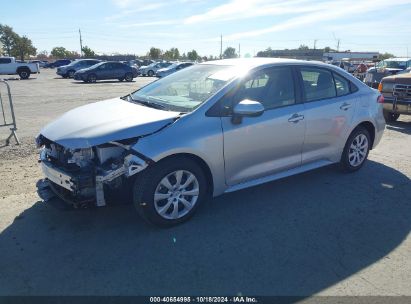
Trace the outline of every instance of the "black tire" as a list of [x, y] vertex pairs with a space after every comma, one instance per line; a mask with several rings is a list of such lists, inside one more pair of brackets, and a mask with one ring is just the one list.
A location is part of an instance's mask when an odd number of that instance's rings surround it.
[[29, 69], [25, 68], [22, 69], [21, 68], [18, 72], [18, 76], [19, 75], [21, 79], [28, 79], [30, 77], [30, 73], [31, 74]]
[[150, 70], [149, 70], [147, 74], [147, 76], [152, 77], [154, 76], [154, 71]]
[[397, 121], [398, 117], [399, 119], [400, 114], [395, 113], [387, 111], [383, 111], [383, 114], [386, 122], [389, 123], [387, 122], [392, 122]]
[[[350, 135], [346, 143], [341, 157], [340, 164], [341, 167], [343, 171], [348, 172], [354, 172], [358, 170], [363, 166], [367, 159], [371, 145], [371, 138], [369, 133], [368, 130], [361, 126], [358, 126]], [[356, 153], [355, 152], [352, 148], [351, 150], [351, 145], [356, 143], [354, 142], [356, 138], [361, 135], [363, 135], [366, 137], [367, 141], [367, 146], [366, 151], [362, 151], [365, 152], [365, 156], [363, 160], [357, 165], [353, 165], [350, 161], [350, 152]]]
[[95, 83], [97, 79], [97, 76], [94, 74], [90, 74], [89, 76], [88, 74], [87, 81], [90, 83]]
[[124, 81], [124, 78], [120, 78], [118, 79], [120, 82]]
[[67, 73], [67, 77], [70, 78], [74, 78], [75, 71], [73, 70], [69, 70]]
[[133, 80], [133, 74], [128, 72], [128, 73], [125, 74], [125, 77], [124, 77], [127, 82], [132, 82]]
[[[207, 180], [202, 168], [194, 161], [192, 159], [184, 157], [174, 157], [159, 162], [146, 169], [135, 179], [133, 187], [133, 202], [140, 216], [148, 222], [157, 226], [165, 228], [180, 224], [186, 221], [192, 217], [199, 206], [208, 197]], [[188, 212], [188, 213], [176, 219], [166, 219], [157, 212], [154, 200], [154, 194], [161, 180], [171, 173], [180, 170], [187, 171], [195, 176], [198, 182], [199, 192], [197, 200], [192, 208]], [[179, 207], [183, 207], [182, 203], [177, 203]]]

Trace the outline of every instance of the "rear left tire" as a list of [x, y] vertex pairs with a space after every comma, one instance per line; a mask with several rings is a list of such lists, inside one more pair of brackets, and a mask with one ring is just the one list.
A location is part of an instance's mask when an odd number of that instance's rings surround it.
[[20, 77], [22, 79], [28, 79], [30, 76], [30, 70], [29, 70], [25, 68], [18, 71], [19, 78]]
[[369, 133], [367, 129], [361, 126], [359, 126], [352, 132], [347, 141], [342, 154], [340, 162], [340, 165], [344, 171], [349, 172], [353, 172], [359, 170], [364, 164], [368, 156], [371, 145], [371, 138]]

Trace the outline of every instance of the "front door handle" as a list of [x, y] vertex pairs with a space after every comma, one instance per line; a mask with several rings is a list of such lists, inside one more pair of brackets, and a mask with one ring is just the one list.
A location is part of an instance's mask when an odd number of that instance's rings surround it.
[[340, 109], [345, 111], [349, 109], [350, 107], [351, 109], [351, 104], [347, 103], [343, 103], [340, 107]]
[[304, 115], [295, 114], [291, 116], [288, 120], [290, 122], [294, 123], [298, 123], [299, 121], [304, 119]]

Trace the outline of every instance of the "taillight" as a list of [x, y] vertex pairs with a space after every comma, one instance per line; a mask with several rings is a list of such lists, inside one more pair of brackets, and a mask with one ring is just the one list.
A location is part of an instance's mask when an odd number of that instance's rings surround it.
[[378, 91], [381, 92], [382, 92], [382, 90], [383, 86], [381, 82], [380, 82], [378, 86]]
[[384, 96], [383, 95], [379, 95], [377, 99], [377, 103], [379, 103], [383, 104], [384, 102]]

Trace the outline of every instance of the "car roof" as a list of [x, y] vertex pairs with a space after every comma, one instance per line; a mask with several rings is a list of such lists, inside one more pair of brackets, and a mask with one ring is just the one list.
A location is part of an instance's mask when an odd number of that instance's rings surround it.
[[227, 59], [212, 61], [205, 62], [200, 64], [206, 65], [209, 64], [217, 65], [240, 66], [244, 68], [249, 69], [255, 68], [260, 66], [280, 64], [297, 64], [312, 65], [319, 66], [330, 67], [330, 65], [319, 61], [309, 61], [293, 59], [279, 58], [267, 58], [259, 57], [257, 58], [247, 58]]
[[403, 57], [400, 57], [396, 58], [390, 58], [383, 60], [386, 61], [407, 61], [411, 60], [411, 58]]

